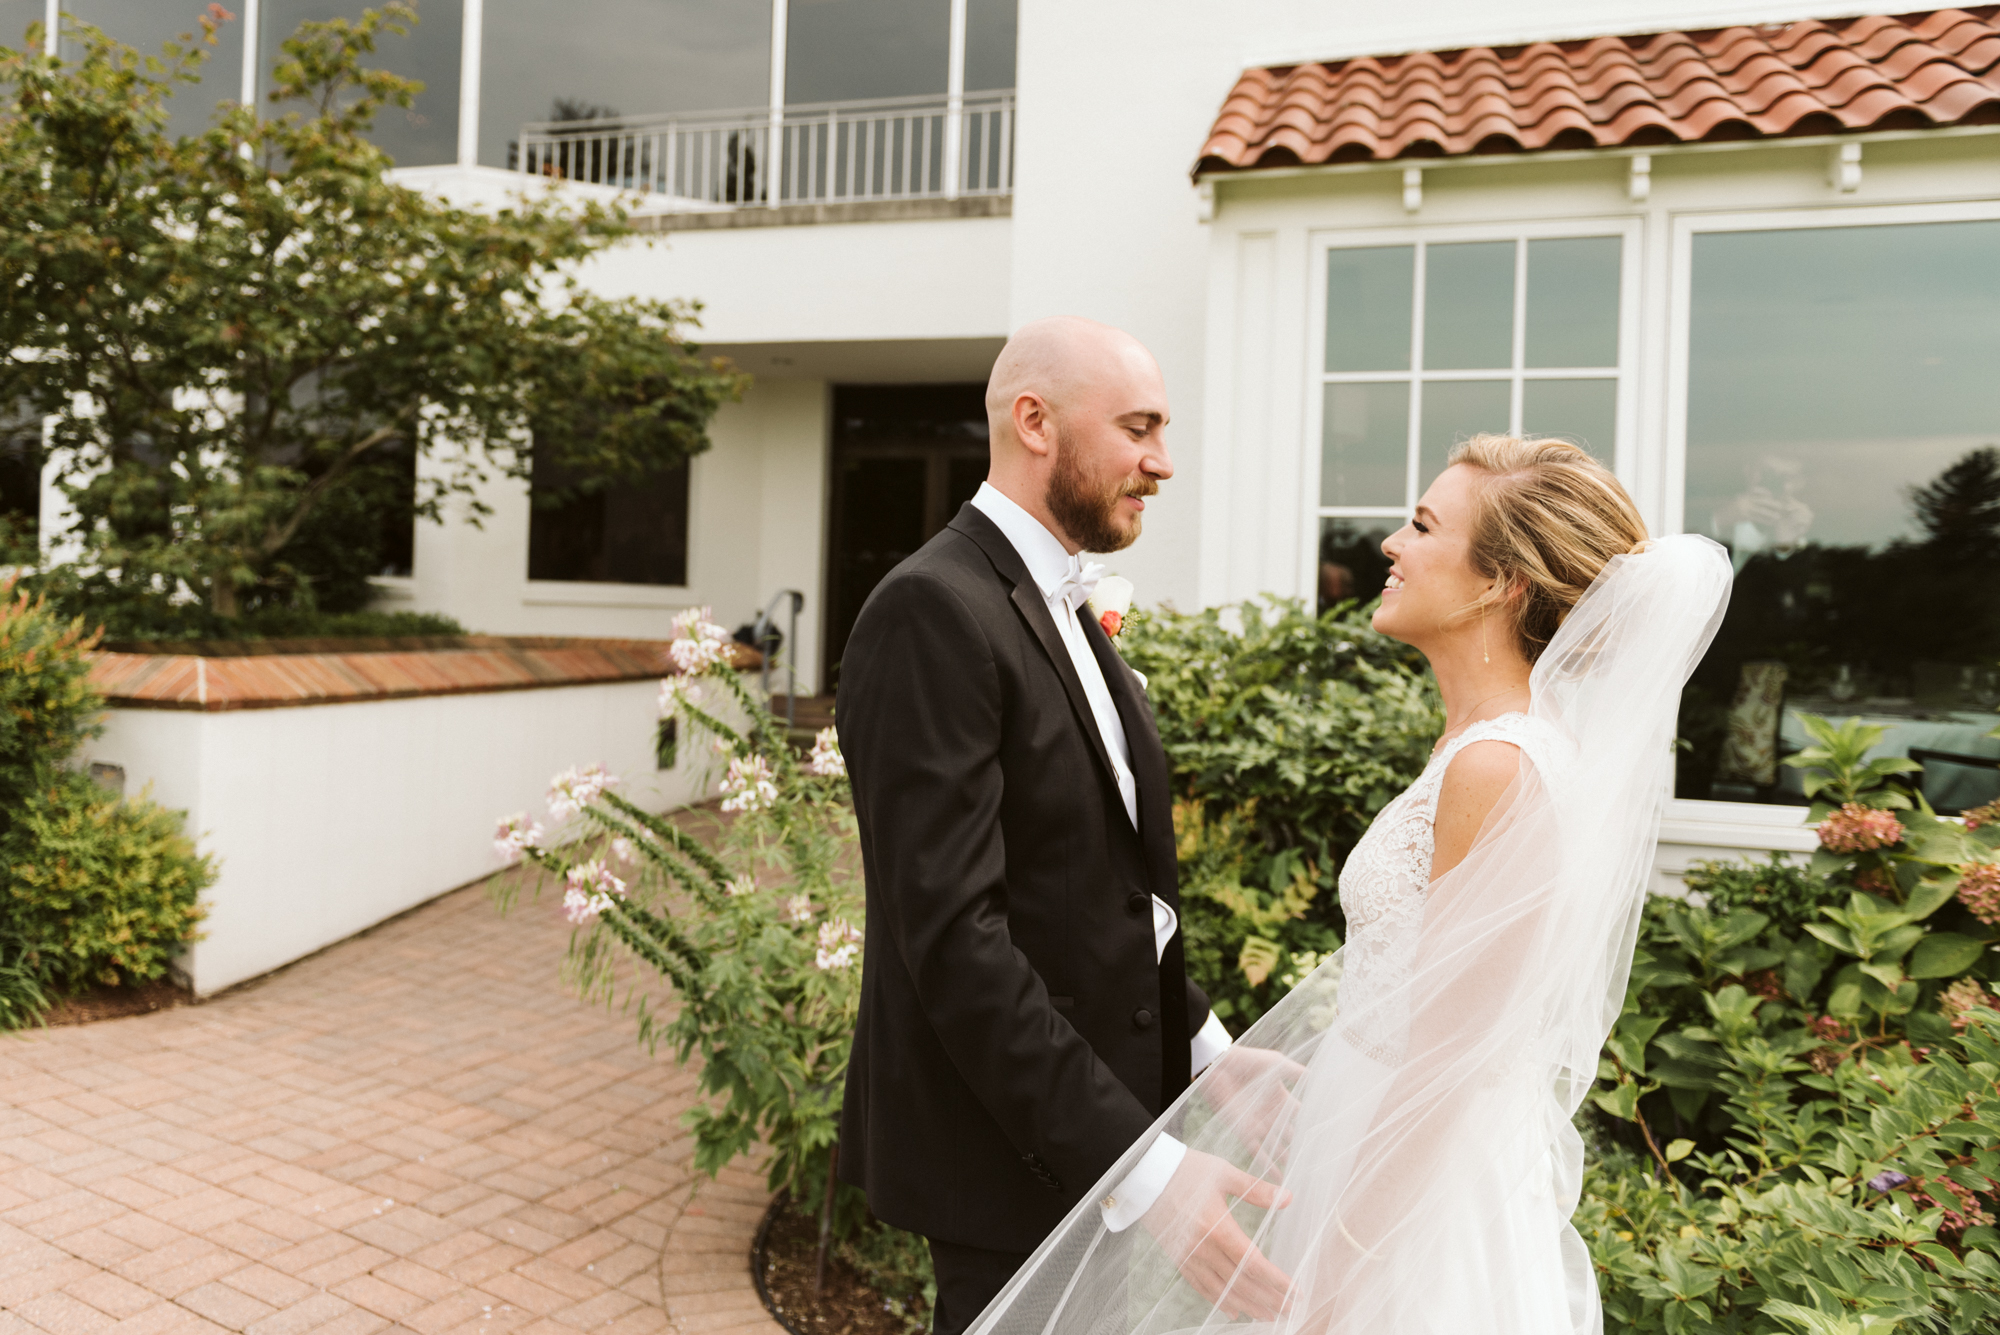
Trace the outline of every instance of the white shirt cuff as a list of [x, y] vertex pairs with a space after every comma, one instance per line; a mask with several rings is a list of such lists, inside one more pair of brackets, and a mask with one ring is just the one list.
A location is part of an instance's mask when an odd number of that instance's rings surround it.
[[1232, 1045], [1233, 1040], [1219, 1018], [1211, 1010], [1203, 1027], [1190, 1039], [1191, 1053], [1191, 1076], [1197, 1076]]
[[1162, 1133], [1121, 1182], [1099, 1202], [1107, 1228], [1114, 1233], [1122, 1232], [1146, 1213], [1160, 1196], [1187, 1153], [1186, 1145]]

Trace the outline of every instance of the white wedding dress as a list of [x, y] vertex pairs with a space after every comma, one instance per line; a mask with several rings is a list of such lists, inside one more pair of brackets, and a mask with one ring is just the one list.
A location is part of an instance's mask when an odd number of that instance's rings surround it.
[[[1381, 811], [1339, 875], [1350, 939], [1237, 1041], [1083, 1199], [974, 1324], [970, 1335], [1160, 1335], [1194, 1331], [1273, 1335], [1596, 1335], [1603, 1325], [1590, 1259], [1569, 1221], [1581, 1193], [1582, 1145], [1570, 1122], [1595, 1077], [1599, 1051], [1620, 1009], [1666, 793], [1678, 693], [1722, 618], [1732, 571], [1721, 547], [1693, 536], [1666, 539], [1613, 561], [1573, 610], [1532, 671], [1530, 710], [1473, 725], [1438, 750], [1420, 777]], [[1285, 1188], [1288, 1203], [1265, 1211], [1236, 1202], [1232, 1225], [1286, 1277], [1284, 1310], [1275, 1322], [1247, 1323], [1236, 1314], [1255, 1309], [1255, 1278], [1239, 1266], [1217, 1303], [1204, 1299], [1156, 1240], [1199, 1218], [1172, 1185], [1143, 1223], [1112, 1234], [1097, 1203], [1163, 1133], [1189, 1146], [1181, 1173], [1197, 1172], [1206, 1155]], [[1486, 739], [1518, 747], [1520, 772], [1456, 868], [1432, 878], [1433, 826], [1445, 772], [1464, 747]]]

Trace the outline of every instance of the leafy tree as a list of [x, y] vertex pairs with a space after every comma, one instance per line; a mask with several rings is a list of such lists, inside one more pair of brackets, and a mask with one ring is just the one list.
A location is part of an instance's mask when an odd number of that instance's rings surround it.
[[92, 608], [205, 607], [210, 631], [266, 604], [306, 605], [344, 579], [349, 602], [366, 581], [350, 569], [315, 578], [329, 551], [362, 542], [387, 474], [425, 458], [412, 514], [438, 521], [447, 498], [464, 496], [474, 523], [485, 512], [474, 489], [493, 473], [526, 479], [537, 452], [603, 485], [675, 465], [708, 447], [707, 422], [746, 380], [682, 339], [698, 308], [690, 302], [601, 298], [579, 281], [579, 265], [631, 234], [619, 211], [542, 194], [487, 213], [454, 207], [384, 179], [391, 161], [365, 138], [378, 109], [408, 106], [421, 85], [361, 64], [382, 34], [407, 32], [416, 11], [399, 0], [356, 20], [304, 24], [284, 43], [271, 100], [310, 109], [268, 118], [226, 102], [202, 135], [168, 139], [164, 101], [173, 84], [197, 79], [204, 45], [192, 37], [145, 58], [86, 24], [73, 24], [80, 62], [0, 49], [0, 81], [14, 97], [0, 115], [0, 346], [0, 401], [55, 420], [50, 444], [76, 523], [67, 535], [82, 551], [58, 585]]

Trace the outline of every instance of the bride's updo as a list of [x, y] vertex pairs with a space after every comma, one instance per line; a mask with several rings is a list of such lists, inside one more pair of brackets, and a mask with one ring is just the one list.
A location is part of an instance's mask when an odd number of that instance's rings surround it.
[[1483, 474], [1474, 491], [1475, 510], [1470, 541], [1470, 561], [1479, 575], [1497, 580], [1493, 592], [1464, 610], [1472, 616], [1490, 609], [1505, 613], [1511, 590], [1521, 589], [1511, 617], [1523, 655], [1533, 664], [1571, 609], [1612, 558], [1638, 550], [1649, 536], [1630, 496], [1610, 471], [1580, 447], [1563, 440], [1479, 434], [1455, 447], [1448, 461]]

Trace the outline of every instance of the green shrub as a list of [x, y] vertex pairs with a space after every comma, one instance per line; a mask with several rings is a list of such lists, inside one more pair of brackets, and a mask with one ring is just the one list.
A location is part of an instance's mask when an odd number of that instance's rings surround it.
[[1830, 888], [1825, 879], [1781, 853], [1773, 852], [1762, 862], [1747, 858], [1737, 862], [1710, 861], [1694, 863], [1682, 879], [1689, 890], [1702, 896], [1708, 908], [1719, 913], [1746, 910], [1764, 914], [1778, 930], [1795, 933], [1817, 918], [1821, 909], [1844, 895]]
[[0, 1028], [16, 1028], [44, 1011], [52, 996], [94, 983], [128, 983], [158, 978], [200, 918], [199, 894], [214, 878], [214, 868], [181, 832], [181, 817], [145, 801], [123, 802], [69, 767], [80, 744], [97, 732], [102, 701], [88, 685], [90, 637], [79, 620], [67, 621], [10, 583], [0, 587]]
[[1298, 960], [1337, 949], [1344, 925], [1335, 891], [1337, 871], [1376, 813], [1419, 774], [1442, 727], [1442, 712], [1414, 651], [1372, 630], [1367, 609], [1346, 603], [1316, 617], [1298, 600], [1266, 599], [1197, 613], [1149, 612], [1131, 618], [1118, 644], [1126, 660], [1148, 677], [1147, 691], [1172, 769], [1186, 955], [1190, 974], [1209, 992], [1218, 1016], [1240, 1033], [1283, 992], [1279, 978]]
[[215, 877], [213, 862], [199, 855], [182, 829], [182, 817], [145, 800], [124, 801], [79, 773], [63, 772], [29, 797], [0, 847], [0, 877], [5, 877], [7, 930], [15, 938], [22, 962], [54, 991], [67, 992], [94, 984], [129, 984], [162, 978], [179, 946], [192, 939], [204, 910], [198, 898]]

